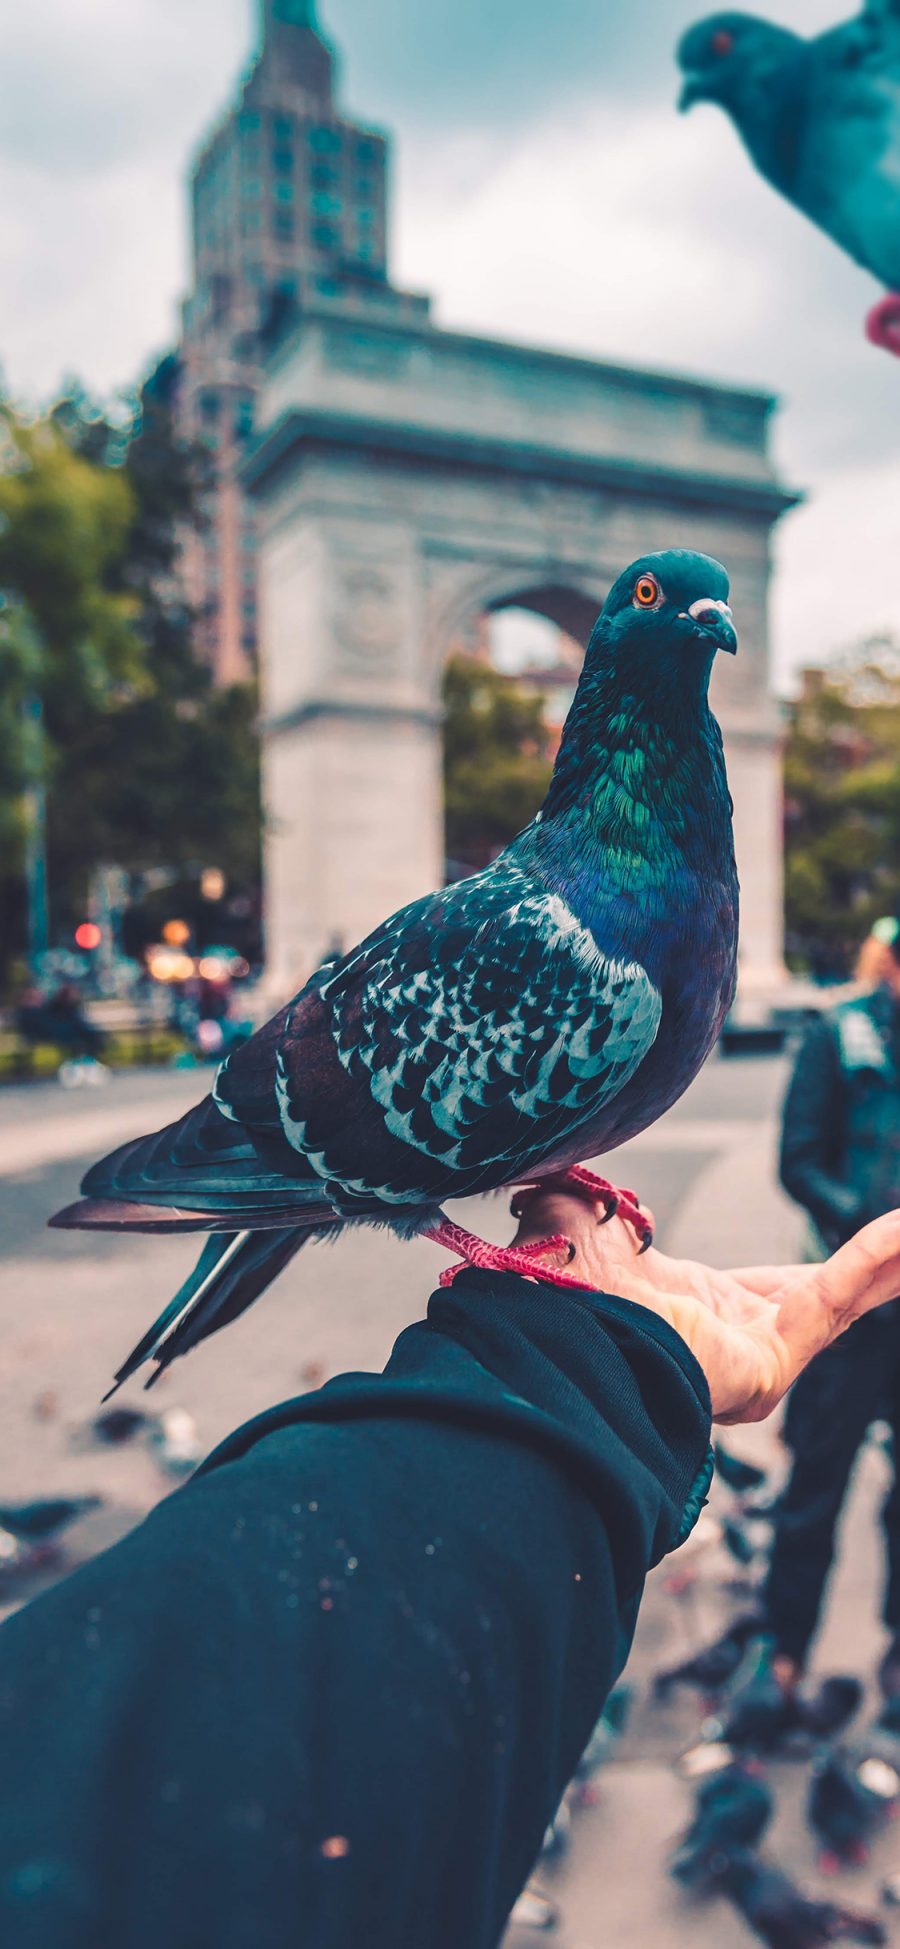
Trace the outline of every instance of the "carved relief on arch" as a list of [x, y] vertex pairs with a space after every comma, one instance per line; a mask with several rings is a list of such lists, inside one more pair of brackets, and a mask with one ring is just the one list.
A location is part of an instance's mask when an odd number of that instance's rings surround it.
[[345, 663], [372, 676], [384, 675], [385, 667], [394, 667], [402, 634], [398, 627], [399, 621], [398, 591], [395, 578], [374, 562], [343, 562], [336, 571], [333, 604], [333, 628], [335, 642]]

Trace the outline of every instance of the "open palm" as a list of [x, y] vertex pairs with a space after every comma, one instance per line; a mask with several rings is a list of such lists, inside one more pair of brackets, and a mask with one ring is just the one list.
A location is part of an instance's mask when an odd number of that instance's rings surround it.
[[571, 1240], [576, 1253], [567, 1269], [594, 1288], [632, 1300], [665, 1319], [686, 1342], [708, 1378], [715, 1420], [726, 1423], [761, 1420], [768, 1415], [810, 1360], [857, 1319], [900, 1294], [900, 1210], [867, 1224], [852, 1240], [822, 1264], [716, 1270], [698, 1262], [672, 1259], [654, 1247], [638, 1256], [633, 1229], [617, 1218], [602, 1224], [584, 1200], [553, 1189], [528, 1195], [516, 1242], [522, 1244], [560, 1233]]

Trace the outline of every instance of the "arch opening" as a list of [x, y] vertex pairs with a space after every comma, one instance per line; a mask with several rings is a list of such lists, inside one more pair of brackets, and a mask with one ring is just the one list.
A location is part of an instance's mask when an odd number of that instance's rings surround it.
[[596, 604], [580, 592], [547, 584], [492, 597], [471, 611], [449, 647], [442, 675], [445, 874], [452, 881], [485, 867], [533, 817], [545, 797], [565, 721], [575, 692], [586, 646], [596, 617]]

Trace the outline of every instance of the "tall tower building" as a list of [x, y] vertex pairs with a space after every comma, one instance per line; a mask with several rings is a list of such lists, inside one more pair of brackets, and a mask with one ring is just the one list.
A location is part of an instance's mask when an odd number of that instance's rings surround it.
[[365, 314], [372, 306], [427, 315], [428, 300], [397, 292], [387, 282], [387, 138], [382, 132], [343, 120], [336, 103], [336, 58], [317, 21], [315, 0], [261, 0], [261, 45], [235, 105], [205, 143], [191, 173], [193, 287], [183, 307], [178, 420], [183, 437], [208, 449], [211, 464], [200, 529], [185, 539], [184, 570], [188, 596], [198, 615], [198, 646], [222, 683], [248, 676], [256, 655], [256, 579], [254, 519], [236, 476], [243, 450], [252, 434], [264, 346], [291, 319], [300, 320], [305, 300]]

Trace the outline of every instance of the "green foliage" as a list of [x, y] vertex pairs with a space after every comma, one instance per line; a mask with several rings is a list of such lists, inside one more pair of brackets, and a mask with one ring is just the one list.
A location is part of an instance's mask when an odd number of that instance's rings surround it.
[[44, 708], [49, 883], [52, 932], [59, 939], [82, 914], [92, 870], [114, 863], [133, 873], [158, 866], [188, 875], [206, 864], [222, 868], [233, 891], [255, 895], [259, 879], [260, 816], [255, 692], [250, 684], [218, 691], [193, 646], [193, 623], [178, 576], [179, 533], [193, 520], [205, 464], [176, 440], [173, 405], [178, 365], [170, 358], [158, 368], [126, 416], [108, 417], [75, 388], [44, 417], [29, 419], [0, 405], [0, 659], [0, 729], [5, 753], [0, 796], [0, 925], [8, 955], [23, 943], [22, 792], [35, 758], [27, 749], [23, 701], [30, 689], [40, 695]]
[[788, 942], [793, 962], [820, 972], [844, 973], [852, 961], [854, 952], [877, 918], [900, 911], [900, 663], [890, 645], [867, 645], [854, 666], [825, 674], [808, 684], [793, 707], [785, 755], [786, 862], [786, 913]]
[[140, 644], [133, 626], [136, 605], [117, 579], [135, 512], [131, 492], [125, 474], [94, 463], [73, 449], [52, 419], [25, 420], [7, 406], [1, 408], [3, 444], [0, 462], [0, 587], [25, 604], [41, 648], [41, 691], [50, 736], [63, 736], [83, 712], [102, 707], [117, 695], [140, 689], [146, 680]]
[[444, 763], [446, 852], [453, 861], [473, 868], [484, 866], [533, 816], [545, 797], [551, 776], [550, 735], [544, 717], [544, 700], [517, 687], [516, 683], [477, 659], [458, 654], [449, 660], [444, 674]]
[[[118, 575], [134, 607], [134, 623], [149, 680], [142, 692], [123, 693], [92, 718], [65, 754], [56, 801], [60, 816], [51, 809], [51, 853], [55, 882], [81, 900], [87, 873], [100, 860], [135, 871], [162, 866], [181, 872], [206, 865], [220, 866], [232, 886], [256, 888], [259, 877], [259, 779], [255, 691], [251, 684], [216, 690], [209, 670], [194, 651], [192, 619], [178, 577], [178, 531], [193, 520], [202, 462], [176, 439], [173, 410], [177, 365], [169, 358], [156, 370], [142, 393], [123, 462], [133, 513]], [[78, 442], [84, 433], [95, 450], [100, 440], [94, 415], [68, 413], [69, 438]], [[90, 781], [77, 830], [64, 816], [86, 779]], [[115, 428], [107, 428], [107, 440], [114, 450]]]

